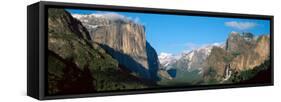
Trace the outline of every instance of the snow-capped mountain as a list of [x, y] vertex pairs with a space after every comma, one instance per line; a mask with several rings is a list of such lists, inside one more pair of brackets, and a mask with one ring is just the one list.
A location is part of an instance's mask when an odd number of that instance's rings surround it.
[[179, 58], [176, 56], [170, 53], [165, 53], [164, 52], [160, 53], [160, 55], [158, 57], [161, 67], [162, 68], [167, 69], [168, 66], [176, 62]]
[[210, 53], [213, 47], [215, 46], [219, 47], [224, 48], [225, 45], [222, 43], [214, 43], [212, 44], [204, 45], [204, 46], [194, 49], [188, 52], [184, 51], [182, 54], [182, 56], [189, 60], [192, 60], [194, 56], [196, 57], [198, 54], [204, 55], [200, 57], [204, 57], [202, 58], [205, 59], [205, 57], [209, 56]]
[[160, 63], [163, 68], [162, 69], [168, 70], [172, 68], [178, 69], [178, 68], [189, 71], [196, 70], [202, 70], [203, 64], [203, 63], [210, 54], [213, 47], [215, 46], [219, 47], [224, 48], [225, 45], [222, 43], [212, 43], [214, 44], [209, 44], [201, 47], [199, 48], [194, 49], [190, 51], [184, 51], [178, 56], [173, 55], [168, 53], [162, 53], [158, 56]]

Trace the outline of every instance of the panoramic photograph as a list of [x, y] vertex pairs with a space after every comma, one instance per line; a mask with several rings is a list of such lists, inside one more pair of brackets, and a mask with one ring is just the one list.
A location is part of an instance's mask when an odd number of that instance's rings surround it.
[[47, 76], [47, 95], [75, 94], [109, 92], [132, 90], [137, 90], [167, 88], [197, 86], [255, 84], [270, 83], [272, 79], [271, 74], [272, 72], [270, 58], [270, 20], [235, 18], [217, 17], [165, 14], [126, 12], [75, 9], [48, 8], [48, 48], [47, 57], [48, 61]]

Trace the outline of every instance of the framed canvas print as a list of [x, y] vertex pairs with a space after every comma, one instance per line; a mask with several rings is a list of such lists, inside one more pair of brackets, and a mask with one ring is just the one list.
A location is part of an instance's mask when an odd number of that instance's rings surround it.
[[79, 97], [114, 95], [147, 93], [213, 89], [273, 85], [273, 16], [267, 15], [242, 14], [211, 12], [165, 9], [130, 7], [104, 5], [82, 4], [51, 2], [42, 1], [28, 6], [28, 83], [27, 92], [29, 96], [39, 99], [74, 98]]

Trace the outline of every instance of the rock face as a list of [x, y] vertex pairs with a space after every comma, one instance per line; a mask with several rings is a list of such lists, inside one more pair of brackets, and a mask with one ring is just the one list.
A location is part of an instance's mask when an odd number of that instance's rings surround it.
[[52, 95], [55, 94], [63, 94], [88, 93], [98, 91], [103, 91], [122, 90], [127, 89], [146, 88], [150, 86], [144, 82], [144, 81], [128, 72], [122, 69], [117, 60], [113, 59], [100, 44], [92, 43], [90, 34], [87, 29], [83, 26], [81, 22], [71, 16], [68, 12], [63, 9], [53, 9], [49, 8], [48, 11], [48, 76], [48, 94]]
[[[230, 60], [228, 56], [230, 56], [230, 55], [225, 49], [217, 47], [213, 47], [211, 52], [210, 54], [204, 63], [204, 75], [209, 75], [213, 76], [213, 74], [220, 76], [218, 77], [222, 77], [224, 76], [225, 66], [227, 62], [228, 64]], [[214, 72], [216, 73], [213, 73]]]
[[121, 15], [115, 14], [93, 14], [89, 15], [72, 15], [76, 18], [79, 19], [88, 30], [91, 34], [91, 39], [93, 43], [97, 43], [107, 50], [107, 52], [111, 54], [118, 62], [131, 71], [144, 78], [149, 79], [156, 79], [156, 74], [155, 70], [157, 70], [159, 66], [159, 62], [158, 60], [156, 51], [147, 43], [145, 35], [145, 29], [143, 25], [136, 23], [129, 19]]
[[269, 54], [270, 48], [269, 50], [270, 45], [269, 42], [270, 44], [269, 36], [265, 36], [263, 35], [256, 37], [255, 39], [251, 33], [244, 33], [241, 35], [239, 34], [237, 35], [233, 33], [231, 33], [231, 34], [227, 41], [227, 46], [226, 50], [234, 56], [233, 61], [230, 63], [232, 68], [233, 68], [236, 70], [240, 70], [251, 69], [259, 65], [269, 58]]
[[239, 72], [248, 69], [252, 69], [261, 64], [266, 60], [269, 58], [270, 49], [270, 39], [268, 35], [263, 35], [254, 37], [253, 34], [249, 33], [244, 33], [240, 34], [236, 32], [231, 32], [226, 42], [226, 46], [224, 50], [224, 48], [213, 48], [210, 55], [207, 59], [204, 65], [205, 67], [205, 75], [206, 73], [207, 75], [210, 70], [214, 70], [218, 76], [218, 77], [223, 78], [221, 77], [226, 77], [227, 73], [225, 68], [229, 68], [226, 70]]

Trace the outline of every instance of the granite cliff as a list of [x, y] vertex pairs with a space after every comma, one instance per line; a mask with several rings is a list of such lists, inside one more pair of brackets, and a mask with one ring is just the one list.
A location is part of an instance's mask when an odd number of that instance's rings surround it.
[[145, 29], [143, 25], [137, 23], [130, 19], [118, 14], [114, 14], [108, 13], [110, 14], [100, 14], [80, 15], [74, 14], [73, 16], [81, 21], [83, 25], [87, 28], [90, 33], [92, 43], [96, 43], [100, 45], [115, 59], [124, 67], [139, 76], [149, 80], [156, 80], [157, 78], [156, 70], [158, 69], [159, 63], [156, 52], [146, 40], [145, 33]]
[[205, 65], [205, 74], [209, 75], [210, 74], [210, 70], [215, 72], [217, 76], [215, 76], [219, 79], [226, 78], [227, 74], [229, 74], [229, 71], [236, 72], [240, 73], [239, 72], [247, 70], [252, 69], [262, 64], [267, 60], [268, 60], [270, 52], [270, 39], [268, 35], [253, 36], [253, 34], [249, 33], [242, 33], [242, 34], [235, 32], [231, 32], [228, 37], [226, 43], [226, 47], [224, 48], [218, 48], [214, 47], [211, 52], [210, 56], [207, 59], [204, 65]]
[[108, 91], [117, 90], [132, 89], [145, 88], [150, 87], [151, 84], [145, 81], [140, 78], [133, 75], [121, 66], [118, 61], [111, 56], [101, 44], [93, 43], [91, 39], [91, 36], [87, 29], [84, 27], [80, 21], [72, 17], [70, 13], [69, 13], [63, 9], [54, 9], [50, 8], [48, 11], [48, 70], [48, 94], [52, 95], [57, 94], [71, 94], [80, 93], [78, 94], [100, 91]]

